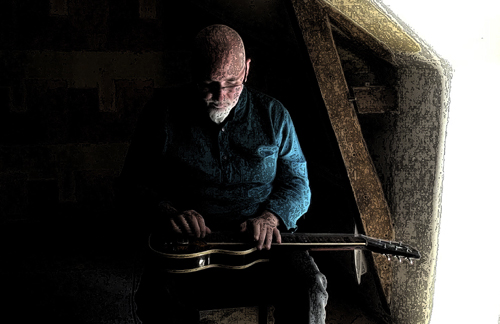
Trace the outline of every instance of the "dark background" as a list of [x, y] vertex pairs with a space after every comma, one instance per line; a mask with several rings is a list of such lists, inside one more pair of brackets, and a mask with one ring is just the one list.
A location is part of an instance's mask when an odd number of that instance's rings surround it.
[[[22, 323], [31, 319], [51, 318], [55, 321], [125, 323], [134, 321], [132, 297], [141, 269], [137, 248], [126, 239], [130, 233], [122, 226], [125, 215], [116, 212], [114, 183], [120, 172], [138, 116], [155, 89], [176, 86], [190, 81], [189, 65], [191, 41], [199, 30], [210, 24], [221, 23], [236, 29], [242, 36], [252, 61], [248, 85], [279, 99], [291, 113], [308, 163], [312, 193], [311, 209], [298, 224], [301, 232], [351, 232], [358, 217], [353, 196], [333, 132], [293, 15], [286, 1], [222, 1], [88, 0], [11, 0], [2, 2], [0, 26], [0, 217], [3, 245], [7, 256], [1, 269], [9, 303], [2, 305]], [[368, 54], [340, 41], [338, 46], [349, 86], [362, 86], [365, 82], [386, 82], [388, 66]], [[342, 262], [332, 261], [332, 256], [317, 256], [325, 271], [353, 283], [350, 255], [345, 254]], [[383, 119], [373, 116], [362, 116], [361, 120], [367, 143], [384, 129]], [[373, 291], [373, 286], [361, 287]]]

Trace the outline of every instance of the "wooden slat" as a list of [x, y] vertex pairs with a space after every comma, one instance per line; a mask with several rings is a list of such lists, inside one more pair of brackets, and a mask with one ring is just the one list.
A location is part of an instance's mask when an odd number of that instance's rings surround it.
[[394, 64], [395, 61], [393, 52], [387, 45], [380, 41], [364, 29], [349, 18], [344, 15], [338, 10], [323, 1], [317, 2], [320, 6], [330, 18], [330, 22], [353, 41], [368, 49], [376, 56], [390, 63]]
[[[395, 239], [389, 209], [382, 188], [362, 134], [361, 129], [354, 107], [348, 100], [349, 92], [330, 27], [329, 15], [321, 7], [316, 0], [291, 0], [316, 76], [327, 111], [340, 148], [360, 215], [364, 231], [369, 236], [390, 240]], [[374, 255], [375, 266], [388, 304], [390, 302], [390, 286], [392, 266], [384, 257]]]
[[352, 88], [356, 102], [357, 110], [359, 114], [397, 112], [398, 102], [397, 93], [393, 87], [379, 86], [366, 86], [364, 87], [352, 87]]

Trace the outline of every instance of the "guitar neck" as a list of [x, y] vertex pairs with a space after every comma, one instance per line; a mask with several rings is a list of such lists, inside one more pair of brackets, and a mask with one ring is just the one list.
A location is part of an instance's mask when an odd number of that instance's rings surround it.
[[[324, 247], [328, 246], [349, 247], [349, 246], [356, 247], [366, 246], [366, 240], [360, 236], [348, 234], [313, 233], [301, 234], [303, 233], [281, 233], [281, 239], [282, 243], [272, 243], [276, 246], [299, 246]], [[213, 233], [204, 239], [204, 240], [211, 245], [235, 245], [248, 244], [248, 240], [242, 239], [241, 235], [233, 233]]]
[[[377, 253], [398, 255], [417, 259], [421, 257], [418, 251], [400, 242], [395, 242], [382, 240], [358, 234], [306, 233], [281, 233], [282, 244], [273, 243], [273, 249], [280, 248], [301, 248], [313, 251], [331, 251], [342, 250], [365, 249]], [[213, 233], [207, 236], [204, 240], [208, 244], [214, 247], [221, 246], [228, 246], [249, 244], [249, 240], [244, 240], [240, 233], [229, 233], [221, 232], [219, 233]]]
[[272, 245], [278, 245], [284, 247], [301, 247], [306, 248], [312, 251], [329, 251], [361, 249], [366, 248], [367, 244], [366, 240], [359, 236], [344, 234], [330, 234], [320, 233], [298, 234], [282, 233], [282, 243], [280, 244], [275, 243]]

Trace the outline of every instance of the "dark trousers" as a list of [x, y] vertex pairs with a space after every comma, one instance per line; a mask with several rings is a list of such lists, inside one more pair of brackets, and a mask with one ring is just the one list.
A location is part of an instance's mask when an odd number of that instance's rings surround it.
[[255, 265], [243, 270], [209, 269], [187, 274], [167, 274], [153, 261], [146, 265], [135, 299], [137, 307], [137, 314], [144, 324], [161, 323], [199, 323], [199, 309], [212, 309], [251, 306], [255, 306], [264, 304], [273, 305], [275, 309], [274, 316], [276, 324], [289, 323], [319, 324], [325, 322], [326, 314], [325, 309], [328, 297], [326, 290], [327, 283], [326, 278], [318, 269], [312, 257], [305, 251], [290, 252], [275, 254], [269, 263], [263, 263]]

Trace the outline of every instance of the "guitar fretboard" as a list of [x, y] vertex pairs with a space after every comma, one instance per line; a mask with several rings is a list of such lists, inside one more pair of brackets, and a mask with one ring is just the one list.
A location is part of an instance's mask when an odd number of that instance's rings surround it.
[[[366, 241], [362, 238], [347, 234], [314, 233], [301, 234], [299, 233], [281, 233], [282, 245], [337, 245], [365, 245]], [[207, 235], [204, 239], [207, 243], [214, 244], [244, 244], [250, 242], [249, 238], [245, 239], [246, 238], [239, 233], [233, 233], [220, 232]]]

